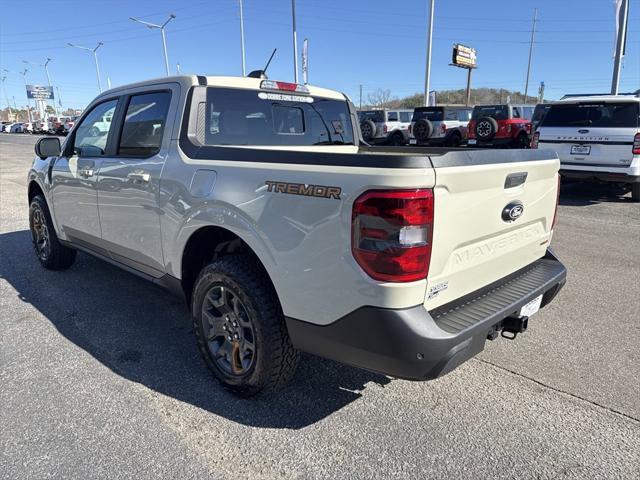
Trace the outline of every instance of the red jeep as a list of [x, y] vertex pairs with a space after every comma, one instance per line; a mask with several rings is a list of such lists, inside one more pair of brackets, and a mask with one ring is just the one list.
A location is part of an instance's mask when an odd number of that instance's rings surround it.
[[468, 146], [507, 146], [517, 148], [528, 148], [530, 142], [531, 128], [531, 119], [534, 107], [530, 105], [518, 105], [505, 104], [501, 105], [483, 105], [475, 106], [468, 127]]

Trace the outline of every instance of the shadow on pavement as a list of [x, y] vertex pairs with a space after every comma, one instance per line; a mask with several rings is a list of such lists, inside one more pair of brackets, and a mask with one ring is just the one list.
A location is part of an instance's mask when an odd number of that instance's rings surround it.
[[383, 386], [391, 381], [386, 377], [308, 355], [302, 357], [296, 376], [291, 384], [279, 393], [247, 400], [238, 398], [222, 389], [204, 365], [197, 349], [188, 313], [183, 303], [160, 288], [88, 255], [80, 254], [71, 270], [60, 272], [47, 271], [40, 266], [32, 250], [29, 231], [24, 230], [0, 234], [0, 276], [15, 289], [20, 300], [30, 304], [43, 314], [63, 336], [87, 352], [115, 373], [159, 393], [193, 405], [236, 422], [257, 427], [298, 429], [313, 424], [359, 398], [367, 383], [372, 382]]
[[602, 203], [631, 203], [632, 199], [628, 189], [618, 185], [609, 183], [584, 182], [578, 181], [563, 181], [561, 187], [559, 204], [566, 206], [584, 206]]

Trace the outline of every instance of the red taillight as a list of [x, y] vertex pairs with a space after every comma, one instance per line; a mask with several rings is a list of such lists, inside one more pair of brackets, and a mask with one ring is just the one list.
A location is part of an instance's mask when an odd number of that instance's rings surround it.
[[530, 146], [531, 149], [537, 149], [538, 147], [539, 140], [540, 134], [539, 132], [535, 132], [532, 138]]
[[447, 129], [447, 127], [443, 122], [441, 125], [441, 134], [445, 134]]
[[268, 80], [263, 80], [260, 85], [260, 89], [275, 90], [293, 92], [309, 94], [309, 90], [307, 86], [294, 83], [278, 81]]
[[640, 133], [637, 133], [634, 138], [632, 152], [635, 155], [640, 155]]
[[408, 128], [409, 135], [410, 134], [412, 134], [412, 125], [410, 124]]
[[[551, 230], [553, 230], [555, 226], [557, 218], [558, 207], [559, 203], [559, 199], [561, 183], [561, 177], [559, 173], [558, 175], [557, 190], [557, 195], [555, 209], [552, 223]], [[538, 134], [537, 131], [536, 134]]]
[[386, 124], [384, 125], [383, 126], [383, 132], [386, 134], [388, 130], [388, 128]]
[[362, 194], [354, 203], [352, 221], [352, 253], [358, 264], [368, 275], [376, 280], [391, 282], [408, 282], [425, 279], [428, 273], [431, 254], [433, 227], [434, 199], [432, 189], [371, 191]]

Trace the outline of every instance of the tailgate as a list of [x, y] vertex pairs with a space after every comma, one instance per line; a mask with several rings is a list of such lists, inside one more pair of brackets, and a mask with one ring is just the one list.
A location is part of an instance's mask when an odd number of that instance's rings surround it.
[[[434, 216], [433, 247], [424, 307], [432, 309], [486, 286], [520, 269], [544, 256], [551, 237], [551, 230], [557, 198], [559, 162], [554, 152], [549, 150], [472, 150], [451, 152], [444, 155], [430, 157], [436, 171], [436, 184], [434, 188]], [[517, 216], [520, 204], [522, 208], [520, 216], [513, 221], [504, 213], [505, 209]]]

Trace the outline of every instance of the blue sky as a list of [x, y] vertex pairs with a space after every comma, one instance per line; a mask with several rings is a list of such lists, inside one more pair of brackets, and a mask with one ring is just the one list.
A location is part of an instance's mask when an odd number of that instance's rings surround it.
[[[50, 70], [54, 86], [58, 86], [64, 107], [84, 107], [97, 93], [95, 71], [90, 53], [65, 46], [68, 41], [93, 48], [99, 40], [105, 43], [98, 52], [104, 88], [108, 75], [114, 86], [165, 74], [159, 34], [127, 19], [133, 15], [160, 24], [173, 12], [177, 17], [167, 28], [169, 59], [173, 71], [179, 62], [183, 73], [238, 75], [241, 71], [237, 0], [139, 0], [85, 1], [58, 0], [54, 1], [3, 2], [0, 23], [0, 68], [9, 70], [5, 84], [9, 97], [15, 96], [19, 106], [26, 103], [23, 79], [17, 72], [28, 67], [28, 83], [46, 84], [44, 70], [36, 65], [24, 65], [23, 60], [39, 63], [51, 56]], [[477, 48], [479, 68], [475, 71], [473, 85], [524, 90], [530, 30], [534, 7], [538, 8], [539, 20], [529, 92], [537, 92], [539, 81], [546, 81], [546, 98], [557, 98], [565, 93], [608, 91], [611, 82], [614, 23], [613, 0], [535, 0], [524, 2], [509, 0], [436, 0], [431, 87], [437, 90], [465, 87], [465, 71], [449, 66], [453, 42], [460, 42]], [[426, 44], [427, 0], [297, 0], [297, 14], [299, 51], [304, 37], [309, 37], [309, 83], [345, 91], [357, 102], [360, 83], [365, 94], [378, 88], [390, 89], [395, 97], [423, 91]], [[262, 67], [274, 47], [279, 49], [269, 70], [270, 79], [293, 79], [290, 0], [244, 0], [247, 71]], [[629, 36], [620, 89], [626, 91], [640, 88], [640, 0], [630, 0]], [[4, 95], [0, 104], [6, 106]]]

